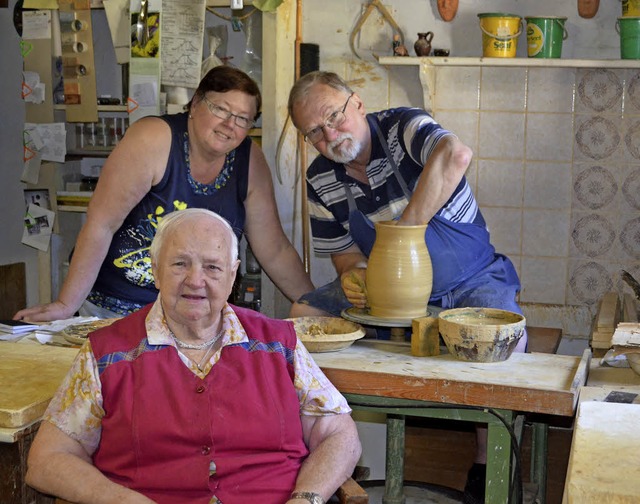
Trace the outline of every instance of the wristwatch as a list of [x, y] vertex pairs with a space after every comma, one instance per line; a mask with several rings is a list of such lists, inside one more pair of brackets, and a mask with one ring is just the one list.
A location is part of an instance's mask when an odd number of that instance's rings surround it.
[[292, 492], [290, 499], [305, 499], [312, 504], [325, 504], [324, 499], [319, 494], [312, 492]]

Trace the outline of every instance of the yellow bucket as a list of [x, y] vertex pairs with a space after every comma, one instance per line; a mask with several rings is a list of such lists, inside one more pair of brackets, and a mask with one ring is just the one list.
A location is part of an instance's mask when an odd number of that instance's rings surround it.
[[640, 16], [640, 0], [622, 0], [622, 17], [636, 17]]
[[517, 49], [517, 40], [522, 32], [522, 18], [516, 15], [501, 13], [483, 13], [478, 14], [482, 35], [483, 57], [515, 57]]

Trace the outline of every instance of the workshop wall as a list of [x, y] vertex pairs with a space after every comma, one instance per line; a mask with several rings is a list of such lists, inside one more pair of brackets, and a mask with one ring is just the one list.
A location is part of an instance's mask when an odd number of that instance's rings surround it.
[[[436, 69], [435, 99], [431, 105], [434, 117], [474, 149], [475, 156], [467, 176], [474, 189], [498, 251], [510, 256], [519, 272], [523, 286], [520, 298], [531, 325], [562, 327], [565, 335], [588, 336], [591, 317], [605, 291], [626, 289], [619, 276], [622, 267], [633, 274], [640, 272], [639, 203], [634, 193], [640, 177], [640, 156], [635, 146], [640, 140], [640, 73], [635, 69], [599, 69], [595, 61], [586, 68], [542, 68], [450, 67]], [[566, 16], [568, 37], [563, 46], [562, 58], [595, 60], [619, 58], [620, 39], [614, 25], [621, 14], [620, 2], [602, 2], [597, 15], [589, 20], [579, 17], [576, 2], [460, 0], [457, 16], [449, 23], [440, 19], [435, 0], [408, 0], [400, 2], [384, 2], [404, 33], [409, 56], [416, 56], [413, 47], [418, 32], [433, 31], [432, 47], [450, 49], [452, 57], [482, 57], [481, 34], [477, 14], [481, 12], [507, 12], [523, 16]], [[395, 106], [425, 106], [418, 67], [379, 66], [375, 56], [391, 56], [392, 27], [375, 12], [370, 15], [355, 40], [356, 55], [348, 47], [351, 30], [362, 11], [363, 2], [324, 1], [321, 5], [307, 0], [303, 6], [303, 41], [320, 44], [320, 69], [336, 71], [352, 82], [369, 112]], [[334, 273], [331, 265], [314, 257], [312, 272], [315, 283], [324, 283]], [[517, 56], [527, 58], [525, 34], [519, 38]], [[595, 194], [588, 187], [603, 182], [607, 195]]]

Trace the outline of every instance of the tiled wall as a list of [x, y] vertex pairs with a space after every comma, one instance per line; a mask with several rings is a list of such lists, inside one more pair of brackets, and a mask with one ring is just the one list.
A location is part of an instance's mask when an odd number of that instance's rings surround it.
[[592, 311], [606, 291], [630, 292], [619, 276], [623, 268], [640, 280], [640, 70], [621, 69], [445, 67], [437, 69], [434, 115], [439, 122], [456, 133], [473, 148], [476, 155], [468, 176], [490, 228], [497, 250], [510, 256], [519, 271], [523, 287], [520, 300], [527, 303], [587, 306]]

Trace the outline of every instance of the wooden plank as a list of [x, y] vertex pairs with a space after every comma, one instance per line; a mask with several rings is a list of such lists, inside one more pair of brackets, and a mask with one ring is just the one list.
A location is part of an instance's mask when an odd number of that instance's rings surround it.
[[623, 299], [623, 311], [622, 320], [625, 322], [638, 322], [638, 315], [635, 297], [628, 293], [625, 293]]
[[576, 421], [563, 500], [563, 503], [596, 504], [606, 503], [610, 504], [637, 503], [640, 499], [640, 435], [638, 429], [640, 422], [640, 406], [633, 404], [623, 404], [593, 401], [583, 401], [580, 405]]
[[423, 317], [412, 320], [411, 347], [411, 354], [415, 356], [432, 356], [440, 354], [440, 337], [438, 327], [438, 319], [435, 317]]
[[0, 427], [11, 428], [18, 428], [26, 425], [40, 418], [43, 414], [50, 400], [70, 368], [73, 361], [78, 352], [78, 348], [64, 348], [45, 345], [25, 344], [6, 342], [0, 342], [0, 404]]
[[609, 330], [613, 331], [620, 319], [620, 299], [617, 292], [608, 292], [603, 297], [601, 301], [600, 306], [596, 320], [597, 320], [597, 327], [598, 331], [610, 332]]
[[2, 299], [2, 303], [0, 303], [0, 318], [5, 319], [10, 319], [18, 310], [23, 309], [26, 305], [26, 286], [25, 263], [13, 263], [15, 264], [0, 265], [0, 299]]
[[562, 328], [531, 327], [527, 326], [526, 328], [528, 337], [527, 352], [532, 353], [545, 353], [556, 354], [562, 338]]
[[580, 357], [548, 354], [534, 354], [514, 353], [507, 361], [494, 363], [479, 363], [460, 361], [449, 355], [426, 357], [412, 357], [408, 346], [392, 346], [376, 340], [362, 340], [340, 352], [314, 354], [314, 359], [341, 392], [460, 405], [484, 406], [504, 409], [569, 416], [573, 416], [578, 392], [574, 385], [586, 379], [586, 374], [582, 372]]

